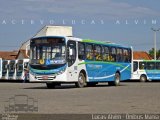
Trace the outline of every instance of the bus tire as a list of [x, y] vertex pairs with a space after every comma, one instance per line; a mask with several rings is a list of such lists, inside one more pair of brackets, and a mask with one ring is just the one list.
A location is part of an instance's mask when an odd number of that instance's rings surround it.
[[119, 86], [120, 84], [120, 75], [117, 71], [117, 73], [115, 73], [115, 76], [114, 81], [112, 81], [108, 82], [108, 85], [111, 86]]
[[146, 82], [147, 80], [147, 79], [146, 75], [141, 75], [140, 78], [140, 82]]
[[78, 78], [78, 82], [76, 83], [76, 87], [81, 88], [85, 87], [86, 85], [86, 78], [84, 74], [85, 73], [80, 72]]

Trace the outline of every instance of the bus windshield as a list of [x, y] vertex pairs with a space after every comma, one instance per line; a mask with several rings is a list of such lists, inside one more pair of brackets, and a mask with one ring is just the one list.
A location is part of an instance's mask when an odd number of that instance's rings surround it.
[[2, 68], [3, 72], [7, 71], [8, 62], [7, 61], [3, 61], [3, 65]]
[[30, 50], [31, 50], [30, 60], [30, 64], [33, 65], [61, 65], [66, 63], [66, 49], [65, 42], [64, 38], [42, 38], [40, 39], [32, 39], [31, 42]]
[[22, 72], [23, 70], [23, 60], [19, 60], [17, 64], [17, 72]]
[[15, 70], [15, 61], [11, 61], [9, 65], [9, 70], [10, 72], [14, 72]]

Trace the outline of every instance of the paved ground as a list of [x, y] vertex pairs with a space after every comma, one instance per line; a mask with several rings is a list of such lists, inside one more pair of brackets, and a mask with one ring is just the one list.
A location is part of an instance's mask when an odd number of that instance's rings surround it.
[[1, 82], [0, 85], [0, 113], [4, 112], [4, 105], [7, 103], [3, 102], [9, 100], [10, 97], [14, 97], [14, 95], [26, 95], [33, 98], [38, 100], [38, 113], [61, 113], [59, 114], [68, 113], [82, 114], [85, 113], [98, 113], [102, 114], [111, 113], [160, 113], [160, 82], [149, 82], [145, 83], [135, 82], [123, 82], [122, 81], [121, 86], [115, 87], [111, 87], [106, 84], [97, 85], [96, 87], [76, 88], [72, 85], [67, 85], [53, 89], [47, 89], [45, 85], [46, 84], [36, 83], [7, 83]]

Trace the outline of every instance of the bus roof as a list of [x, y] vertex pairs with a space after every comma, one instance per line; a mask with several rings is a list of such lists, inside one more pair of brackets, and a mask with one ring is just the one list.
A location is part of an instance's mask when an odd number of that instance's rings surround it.
[[160, 60], [132, 60], [134, 61], [147, 62], [160, 62]]
[[87, 43], [101, 44], [106, 45], [119, 47], [128, 48], [132, 48], [130, 47], [117, 44], [107, 41], [106, 42], [102, 41], [98, 41], [90, 39], [83, 39], [75, 37], [67, 36], [69, 37], [63, 36], [42, 36], [40, 37], [32, 38], [32, 40], [37, 39], [50, 38], [66, 38], [71, 39], [77, 41], [81, 41]]
[[98, 41], [90, 39], [83, 39], [82, 42], [90, 43], [101, 44], [105, 45], [114, 46], [126, 48], [131, 48], [129, 47], [125, 47], [121, 45], [113, 43], [109, 41], [103, 42], [105, 41]]

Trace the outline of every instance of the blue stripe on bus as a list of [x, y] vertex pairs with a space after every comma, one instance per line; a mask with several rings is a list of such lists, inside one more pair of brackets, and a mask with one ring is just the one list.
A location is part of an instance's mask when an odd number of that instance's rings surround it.
[[64, 71], [65, 70], [67, 65], [64, 66], [57, 69], [43, 70], [34, 69], [30, 67], [30, 70], [32, 73], [45, 75], [50, 74], [55, 74], [61, 71]]
[[146, 70], [146, 74], [149, 79], [154, 80], [160, 80], [160, 70]]
[[98, 82], [103, 81], [101, 82], [106, 81], [114, 81], [115, 75], [116, 72], [119, 71], [121, 75], [121, 80], [125, 80], [130, 79], [131, 75], [131, 64], [129, 63], [121, 63], [107, 62], [87, 61], [83, 62], [85, 63], [81, 63], [78, 65], [85, 64], [86, 66], [87, 73], [88, 75], [89, 81], [100, 81]]

